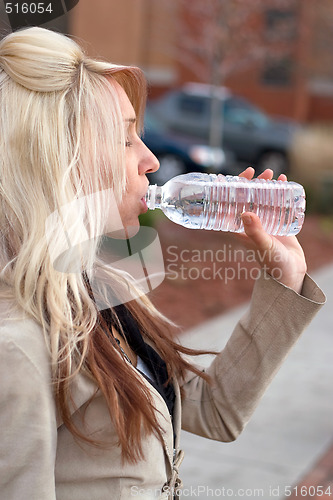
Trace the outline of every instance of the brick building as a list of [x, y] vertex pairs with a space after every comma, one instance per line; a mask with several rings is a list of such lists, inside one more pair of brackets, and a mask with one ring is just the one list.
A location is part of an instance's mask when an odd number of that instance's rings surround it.
[[[247, 43], [244, 33], [250, 33], [250, 41], [256, 38], [258, 43], [252, 51], [261, 50], [261, 56], [253, 61], [242, 54], [244, 64], [231, 73], [227, 71], [223, 78], [223, 83], [269, 112], [305, 121], [333, 121], [333, 2], [329, 0], [258, 0], [252, 3], [244, 0], [243, 7], [252, 10], [248, 16], [238, 12], [237, 17], [242, 24], [237, 24], [233, 18], [224, 21], [227, 27], [237, 26], [233, 31], [246, 47]], [[144, 69], [150, 84], [152, 96], [188, 81], [210, 82], [209, 57], [203, 50], [205, 43], [216, 30], [214, 15], [207, 22], [207, 14], [214, 3], [218, 6], [240, 5], [241, 2], [213, 0], [169, 0], [165, 2], [161, 0], [95, 0], [80, 0], [78, 4], [70, 13], [47, 25], [48, 27], [70, 33], [80, 41], [85, 41], [87, 53], [118, 63], [138, 65]], [[2, 2], [0, 8], [0, 22], [2, 36], [10, 29]], [[204, 59], [205, 65], [198, 74], [193, 63], [193, 56]], [[230, 55], [233, 41], [232, 37], [225, 45], [225, 54]], [[259, 5], [260, 9], [255, 10], [254, 5]]]
[[80, 0], [79, 4], [73, 10], [69, 16], [68, 31], [74, 36], [87, 42], [87, 50], [90, 55], [98, 56], [118, 64], [130, 64], [137, 65], [144, 69], [150, 83], [154, 89], [165, 89], [177, 83], [177, 76], [178, 70], [169, 51], [164, 48], [169, 47], [175, 35], [172, 16], [165, 2], [153, 0], [98, 0], [94, 2], [90, 0]]

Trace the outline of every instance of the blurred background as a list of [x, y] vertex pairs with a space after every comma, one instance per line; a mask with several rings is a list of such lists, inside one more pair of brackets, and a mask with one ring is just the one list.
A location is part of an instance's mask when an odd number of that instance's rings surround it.
[[[166, 2], [158, 0], [100, 0], [93, 2], [86, 0], [72, 0], [74, 7], [67, 14], [43, 25], [70, 34], [84, 45], [88, 54], [121, 64], [138, 65], [145, 71], [149, 84], [149, 103], [145, 138], [149, 147], [157, 154], [163, 167], [154, 180], [160, 183], [183, 171], [201, 170], [237, 174], [244, 166], [253, 165], [258, 172], [267, 167], [274, 169], [276, 176], [282, 171], [305, 185], [308, 195], [308, 203], [316, 205], [318, 209], [332, 212], [333, 184], [332, 172], [333, 156], [332, 136], [333, 118], [333, 4], [331, 0], [204, 0], [170, 0]], [[3, 36], [10, 28], [3, 1], [0, 5], [0, 32]], [[65, 8], [70, 1], [58, 0]]]
[[[71, 35], [83, 46], [89, 55], [117, 63], [140, 66], [145, 72], [149, 85], [149, 91], [144, 140], [160, 160], [161, 169], [150, 181], [161, 183], [178, 174], [188, 171], [202, 171], [237, 175], [243, 168], [252, 165], [258, 173], [265, 168], [272, 168], [276, 175], [286, 171], [288, 178], [304, 185], [307, 195], [307, 214], [299, 239], [306, 253], [310, 272], [322, 272], [321, 276], [332, 276], [333, 249], [333, 0], [94, 0], [80, 0], [68, 13], [42, 25]], [[242, 274], [234, 252], [228, 250], [241, 248], [234, 236], [228, 233], [218, 234], [212, 231], [193, 231], [173, 224], [158, 210], [142, 216], [142, 224], [153, 225], [158, 230], [166, 266], [174, 265], [161, 286], [152, 293], [151, 300], [186, 332], [201, 324], [207, 340], [206, 322], [234, 310], [249, 300], [256, 275], [250, 272], [255, 264], [242, 260]], [[326, 393], [325, 376], [318, 368], [311, 380], [318, 380], [316, 394], [324, 393], [321, 407], [313, 410], [307, 429], [321, 428], [324, 436], [312, 439], [321, 446], [306, 451], [294, 440], [299, 452], [289, 469], [302, 462], [302, 454], [309, 459], [307, 465], [320, 455], [333, 433], [331, 426], [322, 416], [332, 410], [332, 395]], [[281, 447], [284, 463], [291, 452], [289, 447], [290, 435], [283, 443], [283, 434], [290, 422], [286, 422], [280, 432], [281, 443], [271, 443], [275, 450]], [[0, 3], [0, 32], [3, 36], [12, 30], [3, 3]], [[259, 455], [257, 477], [261, 479], [272, 456], [269, 449], [267, 457]], [[216, 265], [235, 270], [235, 278], [227, 282], [216, 272]], [[236, 454], [230, 460], [253, 473], [250, 463]], [[332, 353], [332, 340], [329, 345], [325, 336], [325, 346], [317, 346], [318, 367], [321, 362], [321, 350]], [[300, 355], [311, 363], [316, 347], [311, 344], [309, 351]], [[332, 450], [326, 466], [332, 484], [333, 455]], [[284, 405], [288, 382], [282, 378], [284, 395], [277, 405]], [[222, 248], [225, 252], [223, 263], [214, 258]], [[205, 445], [199, 442], [195, 455], [200, 455]], [[192, 478], [200, 473], [198, 466], [192, 470]], [[211, 249], [211, 257], [204, 258], [206, 249]], [[59, 4], [66, 8], [67, 2], [59, 0]], [[303, 438], [309, 432], [303, 428]], [[304, 412], [309, 414], [308, 402]], [[237, 474], [233, 468], [229, 475]]]

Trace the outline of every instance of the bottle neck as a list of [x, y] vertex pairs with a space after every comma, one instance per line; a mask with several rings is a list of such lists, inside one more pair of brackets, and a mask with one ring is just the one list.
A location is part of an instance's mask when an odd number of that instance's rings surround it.
[[148, 209], [153, 210], [156, 208], [160, 208], [162, 199], [162, 187], [160, 186], [154, 185], [150, 185], [148, 188], [145, 198], [145, 200], [147, 204]]

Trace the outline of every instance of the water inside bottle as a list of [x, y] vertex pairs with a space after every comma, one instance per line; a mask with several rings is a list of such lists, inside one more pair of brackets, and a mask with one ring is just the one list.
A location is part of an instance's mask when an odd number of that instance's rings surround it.
[[303, 187], [291, 182], [273, 181], [269, 183], [260, 179], [250, 182], [241, 178], [227, 176], [226, 183], [214, 183], [206, 188], [207, 192], [204, 208], [205, 218], [203, 225], [205, 229], [220, 230], [236, 232], [244, 232], [241, 216], [243, 212], [252, 212], [259, 216], [264, 229], [270, 234], [275, 235], [297, 234], [301, 228], [304, 218], [305, 201]]

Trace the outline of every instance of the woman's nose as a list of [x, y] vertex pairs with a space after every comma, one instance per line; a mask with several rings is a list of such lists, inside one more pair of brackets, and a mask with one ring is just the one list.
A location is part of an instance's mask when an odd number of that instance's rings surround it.
[[157, 158], [145, 144], [143, 142], [144, 150], [141, 160], [139, 164], [139, 173], [143, 174], [156, 172], [159, 169], [160, 165], [159, 161]]

